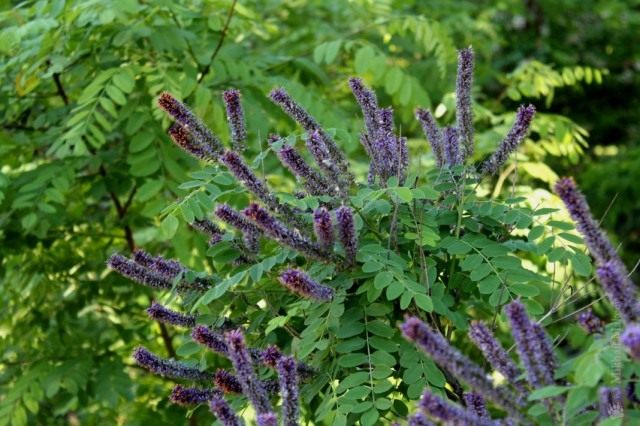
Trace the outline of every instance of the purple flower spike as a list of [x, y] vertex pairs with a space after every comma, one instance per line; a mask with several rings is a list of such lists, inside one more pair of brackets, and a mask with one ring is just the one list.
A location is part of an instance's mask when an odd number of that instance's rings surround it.
[[599, 228], [598, 224], [594, 219], [584, 196], [577, 187], [575, 181], [571, 178], [561, 178], [556, 183], [554, 187], [555, 192], [563, 202], [573, 220], [576, 224], [576, 228], [583, 237], [586, 245], [598, 264], [603, 264], [611, 260], [615, 260], [621, 263], [615, 249], [611, 244], [603, 231]]
[[225, 334], [225, 338], [229, 353], [229, 357], [237, 374], [238, 381], [240, 382], [243, 392], [250, 401], [258, 414], [270, 412], [272, 411], [267, 393], [262, 384], [258, 379], [254, 370], [251, 356], [245, 344], [244, 336], [239, 329], [230, 331]]
[[204, 234], [210, 238], [208, 243], [210, 247], [220, 242], [224, 233], [216, 224], [211, 221], [207, 219], [197, 219], [190, 224], [193, 228], [199, 231]]
[[232, 408], [228, 404], [222, 397], [214, 397], [210, 402], [210, 408], [212, 412], [224, 426], [243, 426], [243, 422], [238, 418]]
[[594, 314], [590, 308], [589, 308], [579, 314], [577, 320], [581, 327], [590, 334], [599, 333], [603, 331], [604, 327], [601, 319]]
[[170, 399], [173, 403], [184, 406], [197, 405], [209, 401], [215, 397], [221, 397], [221, 393], [219, 390], [211, 388], [188, 388], [181, 385], [176, 385], [172, 390], [170, 397]]
[[346, 263], [349, 265], [354, 265], [356, 261], [356, 257], [358, 248], [358, 243], [357, 236], [353, 214], [351, 208], [345, 206], [341, 206], [335, 211], [339, 239], [345, 251], [346, 259]]
[[448, 423], [449, 422], [460, 424], [483, 426], [495, 426], [496, 422], [478, 416], [470, 411], [446, 401], [427, 390], [425, 390], [419, 403], [419, 407], [427, 414], [434, 418], [441, 420]]
[[455, 348], [449, 345], [448, 341], [440, 334], [433, 330], [419, 319], [415, 317], [408, 317], [400, 327], [403, 334], [407, 339], [414, 342], [438, 364], [459, 379], [467, 383], [477, 392], [490, 399], [507, 410], [509, 414], [517, 418], [521, 417], [519, 407], [524, 404], [519, 396], [515, 396], [504, 388], [496, 387], [485, 371]]
[[370, 138], [377, 133], [377, 115], [378, 107], [377, 98], [375, 92], [369, 88], [365, 86], [360, 78], [353, 77], [349, 79], [348, 83], [356, 100], [362, 109], [365, 123], [366, 135]]
[[171, 259], [165, 259], [160, 256], [153, 256], [141, 249], [138, 249], [133, 252], [133, 260], [144, 267], [158, 274], [167, 280], [171, 281], [176, 278], [176, 276], [186, 271], [186, 268], [178, 261]]
[[245, 124], [244, 113], [240, 101], [240, 92], [235, 89], [230, 89], [223, 92], [223, 97], [226, 108], [227, 118], [230, 127], [232, 144], [235, 150], [242, 151], [245, 149], [245, 142], [247, 137]]
[[176, 361], [162, 359], [157, 356], [145, 348], [140, 346], [133, 352], [133, 357], [140, 366], [155, 374], [165, 377], [181, 379], [186, 379], [198, 381], [209, 381], [214, 377], [209, 373], [200, 371], [196, 368], [188, 367]]
[[532, 326], [535, 338], [535, 345], [537, 349], [535, 352], [536, 360], [540, 369], [544, 372], [545, 380], [549, 383], [553, 383], [555, 371], [557, 367], [557, 362], [554, 355], [552, 343], [545, 332], [543, 327], [539, 324], [534, 322]]
[[325, 207], [320, 207], [314, 211], [313, 222], [314, 220], [314, 230], [318, 243], [323, 250], [332, 250], [334, 243], [334, 236], [333, 225], [330, 213]]
[[332, 288], [320, 284], [311, 279], [307, 274], [299, 270], [293, 269], [288, 269], [280, 275], [279, 279], [282, 285], [298, 295], [302, 297], [319, 301], [328, 301], [333, 298], [334, 292]]
[[480, 394], [472, 392], [464, 392], [463, 397], [467, 410], [473, 413], [477, 416], [481, 418], [486, 420], [490, 420], [490, 417], [485, 405], [485, 402], [483, 398]]
[[311, 195], [317, 196], [324, 195], [330, 195], [334, 193], [333, 188], [325, 178], [318, 172], [310, 167], [301, 155], [291, 145], [284, 145], [277, 153], [280, 160], [297, 178], [302, 180], [307, 191]]
[[620, 387], [601, 387], [599, 390], [599, 407], [601, 419], [616, 417], [621, 417], [623, 414], [623, 404], [624, 406], [622, 391]]
[[495, 174], [498, 170], [506, 161], [511, 153], [515, 151], [525, 138], [527, 134], [536, 111], [534, 105], [520, 106], [517, 111], [515, 120], [510, 130], [496, 150], [489, 159], [485, 161], [481, 167], [482, 174]]
[[330, 158], [333, 163], [347, 179], [349, 181], [348, 163], [344, 155], [335, 142], [321, 127], [317, 121], [301, 106], [292, 99], [285, 89], [281, 88], [277, 88], [271, 91], [269, 96], [273, 102], [277, 104], [282, 108], [284, 112], [301, 125], [307, 133], [317, 133], [324, 144], [328, 152]]
[[276, 368], [277, 362], [282, 356], [282, 355], [278, 348], [274, 346], [270, 346], [260, 354], [260, 361], [265, 365], [272, 368]]
[[273, 413], [269, 412], [270, 413], [265, 413], [257, 415], [257, 425], [260, 426], [278, 426], [277, 416]]
[[215, 215], [224, 222], [244, 233], [261, 233], [260, 229], [239, 212], [226, 204], [219, 204], [215, 210]]
[[469, 329], [469, 337], [482, 353], [491, 366], [493, 368], [501, 373], [512, 384], [518, 386], [519, 391], [524, 388], [517, 384], [517, 379], [520, 374], [520, 371], [491, 331], [481, 322], [473, 321]]
[[321, 260], [327, 260], [327, 255], [315, 244], [305, 238], [296, 230], [292, 230], [288, 228], [282, 223], [273, 217], [264, 209], [255, 203], [251, 203], [243, 212], [245, 216], [256, 224], [269, 237], [309, 256]]
[[443, 141], [444, 139], [444, 145], [443, 147], [445, 163], [447, 166], [452, 167], [462, 164], [462, 156], [460, 148], [460, 140], [458, 132], [456, 128], [450, 127], [446, 127], [444, 130]]
[[236, 178], [243, 185], [253, 194], [259, 199], [271, 207], [273, 206], [277, 208], [277, 202], [273, 196], [269, 191], [264, 181], [260, 180], [253, 172], [238, 153], [228, 150], [220, 158], [220, 160]]
[[225, 356], [228, 355], [228, 348], [223, 336], [213, 331], [208, 327], [203, 325], [199, 325], [194, 327], [191, 334], [193, 340], [215, 352]]
[[634, 285], [628, 277], [622, 265], [618, 262], [612, 260], [605, 263], [597, 269], [597, 274], [607, 297], [616, 309], [625, 323], [629, 324], [640, 320], [640, 303], [636, 295]]
[[471, 47], [458, 51], [458, 64], [456, 86], [456, 126], [459, 130], [460, 134], [460, 138], [463, 144], [463, 154], [462, 158], [469, 158], [473, 155], [474, 147], [474, 134], [473, 123], [472, 102], [471, 93], [473, 81], [474, 59], [474, 53]]
[[236, 377], [230, 373], [224, 370], [220, 369], [216, 371], [214, 378], [214, 382], [217, 387], [225, 393], [239, 394], [242, 393], [242, 388], [240, 383]]
[[293, 357], [285, 357], [280, 358], [277, 362], [277, 367], [279, 378], [279, 387], [282, 400], [282, 412], [283, 426], [298, 426], [299, 410], [298, 378], [296, 362]]
[[202, 144], [193, 137], [184, 126], [178, 123], [174, 123], [168, 130], [168, 134], [174, 143], [186, 152], [196, 158], [206, 161], [215, 161], [218, 157], [218, 153], [213, 150], [209, 145]]
[[636, 359], [640, 359], [640, 326], [637, 324], [629, 324], [623, 332], [620, 337], [620, 341], [628, 348], [630, 353], [632, 357]]
[[130, 279], [135, 282], [152, 288], [165, 290], [172, 288], [172, 283], [168, 280], [158, 274], [148, 270], [135, 262], [119, 254], [114, 254], [108, 259], [107, 264], [109, 267], [125, 277]]
[[158, 99], [158, 105], [164, 110], [186, 129], [190, 133], [191, 133], [199, 144], [207, 146], [207, 150], [216, 156], [221, 154], [223, 150], [223, 146], [216, 136], [209, 130], [205, 124], [201, 121], [183, 104], [170, 94], [166, 92], [160, 95]]
[[407, 425], [410, 426], [436, 426], [422, 413], [416, 413], [410, 417], [409, 416]]
[[437, 167], [442, 167], [444, 163], [444, 137], [433, 116], [429, 111], [421, 108], [416, 109], [416, 117], [420, 122], [424, 133], [432, 149], [435, 159], [435, 163]]
[[151, 306], [145, 310], [150, 318], [160, 322], [177, 326], [188, 327], [194, 327], [196, 322], [196, 317], [192, 315], [186, 315], [172, 310], [156, 302], [152, 302]]

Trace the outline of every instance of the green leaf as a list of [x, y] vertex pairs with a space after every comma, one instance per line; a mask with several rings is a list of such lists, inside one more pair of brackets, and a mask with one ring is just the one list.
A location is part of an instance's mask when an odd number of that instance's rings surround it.
[[563, 394], [572, 388], [565, 386], [561, 386], [551, 385], [553, 386], [548, 386], [534, 390], [529, 396], [528, 399], [530, 401], [534, 401], [547, 398], [554, 397]]
[[176, 353], [181, 356], [183, 357], [187, 357], [196, 353], [200, 351], [201, 350], [201, 346], [195, 342], [191, 341], [188, 341], [183, 344], [179, 347], [177, 348]]
[[417, 306], [426, 312], [432, 312], [433, 310], [433, 303], [430, 296], [423, 294], [414, 294], [413, 298]]
[[571, 258], [571, 262], [574, 270], [577, 275], [583, 276], [587, 277], [591, 275], [592, 267], [591, 258], [588, 256], [578, 252], [575, 252]]
[[393, 275], [391, 272], [387, 271], [383, 271], [376, 275], [375, 279], [374, 280], [374, 284], [376, 288], [381, 289], [386, 287], [393, 282]]
[[373, 408], [363, 414], [360, 418], [361, 425], [364, 426], [371, 426], [375, 425], [378, 420], [379, 416], [379, 414], [376, 408]]
[[161, 223], [160, 229], [161, 229], [164, 238], [167, 239], [172, 238], [175, 234], [177, 230], [179, 223], [178, 219], [172, 215], [168, 215]]
[[412, 201], [413, 199], [413, 194], [411, 189], [406, 187], [395, 187], [393, 188], [388, 188], [389, 192], [390, 192], [404, 203], [408, 203]]

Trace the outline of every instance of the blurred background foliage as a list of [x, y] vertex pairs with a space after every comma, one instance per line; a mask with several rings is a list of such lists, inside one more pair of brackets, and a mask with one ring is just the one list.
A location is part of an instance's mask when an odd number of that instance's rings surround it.
[[[142, 319], [152, 293], [105, 272], [104, 261], [113, 250], [127, 253], [137, 246], [176, 257], [195, 269], [207, 269], [193, 259], [204, 259], [205, 243], [192, 233], [176, 232], [182, 225], [162, 209], [189, 191], [180, 187], [197, 164], [170, 144], [164, 132], [169, 123], [155, 107], [154, 98], [166, 89], [185, 101], [224, 139], [228, 137], [220, 91], [232, 86], [242, 90], [250, 132], [250, 158], [260, 152], [270, 131], [292, 132], [291, 123], [263, 96], [274, 86], [283, 85], [326, 126], [334, 129], [344, 149], [365, 161], [357, 137], [362, 122], [346, 85], [347, 76], [358, 74], [376, 89], [383, 105], [393, 105], [415, 161], [427, 166], [433, 159], [413, 117], [415, 106], [429, 107], [443, 124], [453, 121], [453, 89], [456, 48], [473, 45], [477, 53], [475, 91], [478, 133], [478, 159], [492, 151], [508, 127], [517, 104], [531, 101], [539, 110], [531, 137], [496, 182], [495, 195], [516, 184], [522, 192], [547, 190], [558, 175], [573, 174], [585, 190], [597, 217], [604, 217], [605, 226], [624, 241], [624, 254], [632, 265], [640, 252], [640, 145], [640, 0], [567, 0], [435, 1], [395, 0], [204, 0], [200, 1], [54, 0], [46, 1], [0, 1], [0, 115], [0, 306], [0, 424], [182, 424], [184, 410], [168, 405], [166, 383], [139, 372], [129, 359], [132, 348], [140, 342], [170, 357], [181, 339]], [[178, 206], [184, 216], [194, 209], [209, 209], [205, 201], [193, 196]], [[265, 169], [271, 181], [281, 179], [274, 159], [265, 159]]]

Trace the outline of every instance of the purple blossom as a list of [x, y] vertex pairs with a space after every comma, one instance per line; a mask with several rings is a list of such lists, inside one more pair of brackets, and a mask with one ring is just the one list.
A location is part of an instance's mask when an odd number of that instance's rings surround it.
[[640, 325], [636, 324], [629, 324], [625, 329], [621, 335], [620, 340], [628, 349], [631, 355], [635, 359], [640, 359]]
[[282, 400], [282, 412], [283, 426], [298, 426], [299, 409], [298, 378], [296, 360], [292, 357], [282, 356], [277, 362], [277, 368], [279, 379], [279, 387]]
[[601, 387], [599, 390], [599, 410], [601, 419], [615, 417], [621, 417], [623, 414], [623, 404], [624, 406], [622, 391], [620, 387]]
[[225, 338], [227, 345], [230, 359], [236, 372], [244, 394], [251, 402], [258, 414], [264, 413], [272, 411], [268, 396], [262, 384], [257, 377], [254, 369], [251, 356], [246, 346], [243, 333], [239, 329], [230, 331], [225, 334]]
[[408, 426], [434, 426], [434, 424], [422, 413], [416, 413], [414, 414], [408, 418]]
[[306, 140], [306, 147], [311, 154], [319, 168], [322, 170], [329, 179], [329, 183], [333, 183], [334, 187], [333, 191], [342, 194], [346, 191], [340, 188], [345, 185], [343, 179], [339, 170], [331, 160], [327, 147], [317, 131], [308, 133]]
[[390, 177], [395, 176], [401, 177], [401, 172], [402, 162], [400, 158], [400, 148], [398, 139], [393, 133], [393, 112], [392, 108], [382, 108], [377, 110], [377, 121], [378, 127], [377, 132], [369, 137], [372, 159], [375, 164], [374, 170], [379, 177], [382, 185], [384, 185]]
[[273, 413], [271, 412], [267, 412], [269, 413], [263, 413], [258, 415], [257, 418], [257, 426], [278, 426], [277, 416]]
[[525, 138], [527, 134], [536, 111], [533, 105], [520, 106], [517, 111], [515, 120], [511, 128], [494, 153], [485, 161], [481, 167], [482, 174], [495, 174], [498, 170], [506, 161], [511, 153], [515, 151]]
[[107, 264], [109, 267], [125, 277], [140, 284], [153, 288], [166, 290], [172, 288], [172, 283], [168, 280], [156, 273], [148, 270], [135, 262], [119, 254], [114, 254], [108, 259]]
[[553, 380], [553, 371], [546, 370], [544, 364], [540, 365], [541, 357], [539, 354], [541, 350], [538, 345], [540, 344], [539, 338], [529, 318], [523, 305], [518, 301], [514, 301], [507, 305], [505, 311], [511, 325], [512, 332], [518, 351], [520, 358], [526, 370], [528, 379], [532, 386], [537, 388], [552, 384]]
[[358, 248], [358, 243], [357, 236], [353, 214], [351, 208], [345, 206], [341, 206], [335, 211], [338, 233], [338, 237], [345, 251], [345, 260], [348, 265], [354, 265], [356, 261], [356, 257]]
[[429, 111], [421, 108], [416, 109], [416, 118], [420, 121], [424, 133], [432, 149], [437, 167], [442, 167], [444, 163], [444, 137], [442, 131], [438, 126], [435, 119]]
[[243, 215], [239, 212], [226, 204], [219, 204], [215, 210], [215, 215], [224, 222], [244, 233], [261, 234], [260, 228], [250, 221]]
[[160, 256], [153, 256], [141, 249], [138, 249], [133, 251], [133, 260], [140, 265], [158, 274], [168, 281], [172, 281], [180, 274], [185, 272], [186, 268], [178, 261], [171, 259], [165, 259]]
[[199, 119], [183, 104], [170, 94], [165, 92], [158, 97], [158, 105], [164, 110], [193, 135], [198, 143], [208, 147], [207, 150], [216, 156], [221, 154], [223, 150], [223, 146], [216, 136], [211, 132], [203, 122]]
[[[473, 342], [483, 354], [485, 358], [493, 368], [501, 373], [512, 384], [516, 385], [518, 376], [520, 375], [520, 371], [491, 331], [481, 322], [475, 321], [472, 322], [468, 333], [470, 338]], [[522, 391], [522, 385], [517, 388]]]
[[196, 405], [209, 401], [215, 397], [220, 397], [221, 393], [219, 390], [211, 388], [196, 388], [192, 387], [190, 388], [180, 385], [176, 385], [172, 390], [170, 397], [171, 401], [176, 404], [185, 406]]
[[214, 378], [214, 382], [217, 388], [221, 390], [225, 393], [229, 393], [238, 394], [242, 393], [242, 388], [240, 383], [236, 377], [230, 373], [225, 370], [220, 369], [215, 372]]
[[599, 228], [598, 224], [594, 219], [584, 196], [577, 187], [576, 183], [572, 178], [566, 177], [558, 180], [554, 187], [556, 194], [561, 198], [571, 217], [576, 224], [577, 229], [584, 238], [585, 243], [596, 260], [598, 264], [603, 264], [611, 260], [615, 260], [621, 263], [615, 249], [611, 244], [603, 231]]
[[244, 232], [242, 238], [243, 244], [247, 251], [254, 254], [259, 252], [260, 244], [260, 240], [261, 232]]
[[210, 247], [220, 242], [224, 233], [216, 224], [211, 221], [207, 219], [196, 219], [190, 225], [195, 229], [201, 232], [206, 235], [210, 238], [208, 243]]
[[181, 379], [186, 379], [198, 381], [209, 381], [213, 378], [211, 374], [185, 365], [176, 361], [162, 359], [157, 356], [144, 347], [140, 346], [133, 352], [133, 357], [140, 366], [155, 374], [165, 377]]
[[370, 139], [377, 131], [378, 126], [377, 123], [377, 118], [378, 104], [376, 95], [374, 91], [364, 85], [361, 79], [356, 77], [350, 77], [348, 83], [356, 100], [361, 107], [364, 118], [366, 133]]
[[483, 398], [480, 394], [473, 392], [464, 392], [463, 397], [467, 410], [471, 412], [477, 416], [485, 420], [490, 420], [490, 416], [485, 405], [485, 402]]
[[497, 423], [488, 419], [483, 418], [468, 410], [444, 400], [427, 390], [425, 390], [419, 403], [419, 408], [432, 417], [447, 422], [454, 422], [457, 424], [461, 424], [483, 426], [495, 426]]
[[333, 298], [334, 292], [332, 288], [320, 284], [311, 279], [308, 275], [301, 271], [296, 269], [288, 269], [281, 274], [279, 278], [281, 284], [293, 292], [302, 297], [319, 301], [328, 301]]
[[456, 86], [456, 126], [460, 133], [460, 138], [463, 143], [463, 153], [462, 158], [469, 158], [473, 155], [474, 147], [474, 138], [473, 120], [471, 90], [473, 82], [474, 60], [474, 53], [471, 47], [458, 51], [458, 64]]
[[243, 109], [240, 102], [240, 92], [235, 89], [230, 89], [223, 92], [223, 97], [226, 108], [227, 118], [230, 128], [232, 144], [235, 150], [242, 151], [245, 149], [245, 143], [247, 136]]
[[545, 332], [543, 327], [540, 324], [533, 322], [532, 327], [535, 338], [534, 344], [537, 349], [534, 354], [538, 365], [539, 365], [540, 370], [545, 372], [545, 379], [550, 384], [554, 383], [554, 376], [557, 366], [557, 362], [554, 355], [552, 343]]
[[192, 315], [186, 315], [172, 310], [156, 302], [152, 302], [151, 306], [145, 310], [151, 319], [161, 322], [177, 326], [190, 327], [195, 326], [196, 321], [196, 317]]
[[321, 260], [326, 260], [327, 256], [318, 246], [301, 235], [298, 231], [287, 228], [284, 224], [273, 217], [264, 209], [255, 203], [251, 203], [243, 212], [245, 216], [251, 220], [269, 237], [279, 242], [303, 253], [311, 257]]
[[280, 161], [298, 178], [303, 180], [305, 187], [310, 194], [315, 196], [326, 195], [331, 195], [333, 192], [333, 188], [325, 178], [318, 172], [309, 166], [302, 156], [290, 145], [283, 145], [277, 152]]
[[278, 348], [274, 346], [269, 346], [268, 348], [261, 352], [260, 357], [260, 361], [265, 365], [272, 368], [276, 368], [277, 362], [282, 356], [282, 355]]
[[322, 249], [327, 251], [332, 249], [334, 244], [334, 236], [333, 225], [330, 213], [325, 207], [320, 207], [314, 211], [313, 221], [314, 223], [314, 230], [318, 243]]
[[580, 326], [590, 334], [598, 333], [603, 331], [604, 326], [600, 318], [595, 315], [590, 308], [585, 310], [579, 314], [577, 319]]
[[460, 138], [457, 129], [452, 127], [445, 127], [443, 137], [444, 143], [443, 148], [445, 163], [447, 166], [452, 167], [462, 164], [462, 156], [460, 148]]
[[301, 125], [307, 133], [312, 133], [317, 132], [326, 147], [330, 158], [334, 165], [337, 166], [341, 173], [345, 175], [349, 175], [348, 168], [348, 163], [344, 155], [335, 142], [322, 128], [316, 120], [301, 106], [293, 100], [284, 88], [275, 88], [269, 95], [272, 101], [280, 106], [284, 112]]
[[218, 153], [213, 150], [209, 145], [202, 144], [195, 139], [188, 131], [185, 127], [178, 123], [175, 123], [169, 128], [168, 133], [173, 142], [187, 153], [199, 159], [206, 161], [215, 161], [218, 157]]
[[438, 364], [451, 372], [454, 376], [470, 385], [474, 390], [505, 408], [513, 417], [520, 417], [519, 408], [523, 403], [519, 396], [514, 395], [503, 388], [496, 387], [485, 371], [455, 348], [451, 347], [446, 339], [440, 334], [434, 331], [419, 319], [415, 317], [408, 317], [400, 327], [404, 336], [409, 340], [414, 342]]
[[621, 263], [615, 260], [604, 262], [597, 270], [598, 277], [607, 297], [616, 309], [625, 323], [629, 324], [640, 320], [640, 303], [636, 295], [634, 285], [628, 277]]
[[191, 334], [193, 340], [215, 352], [227, 356], [228, 354], [228, 348], [223, 336], [204, 325], [199, 325], [194, 327]]
[[243, 426], [243, 422], [236, 415], [232, 408], [228, 404], [222, 397], [214, 397], [210, 402], [210, 408], [213, 414], [216, 416], [223, 426]]
[[239, 154], [234, 151], [228, 150], [220, 157], [220, 161], [224, 164], [240, 183], [259, 199], [271, 207], [273, 206], [277, 208], [278, 203], [270, 192], [265, 183], [255, 175]]

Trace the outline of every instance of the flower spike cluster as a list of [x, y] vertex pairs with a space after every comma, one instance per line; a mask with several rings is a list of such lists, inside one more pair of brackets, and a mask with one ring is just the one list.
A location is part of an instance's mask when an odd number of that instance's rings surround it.
[[426, 414], [434, 418], [448, 423], [453, 422], [460, 424], [483, 426], [496, 426], [497, 422], [479, 416], [470, 410], [461, 407], [448, 402], [426, 390], [423, 394], [419, 404], [420, 409]]
[[212, 412], [224, 426], [243, 426], [243, 422], [238, 418], [233, 410], [228, 404], [222, 397], [213, 397], [210, 402], [210, 408]]
[[176, 361], [163, 359], [154, 354], [144, 347], [141, 346], [136, 348], [133, 354], [134, 360], [142, 367], [155, 374], [165, 377], [198, 381], [211, 381], [213, 375], [209, 373], [201, 371], [195, 368], [189, 367]]
[[208, 388], [185, 387], [181, 385], [176, 385], [172, 390], [170, 397], [171, 401], [176, 404], [185, 406], [198, 405], [209, 401], [216, 397], [221, 397], [222, 393], [218, 389]]
[[587, 309], [580, 313], [577, 318], [578, 322], [582, 328], [590, 334], [598, 333], [603, 331], [604, 327], [601, 319], [595, 315], [591, 309]]
[[623, 414], [623, 408], [624, 404], [623, 400], [622, 391], [619, 387], [603, 387], [599, 389], [599, 407], [601, 419], [616, 417], [621, 417]]
[[458, 51], [458, 63], [456, 85], [456, 124], [462, 143], [462, 149], [464, 159], [470, 158], [473, 154], [474, 148], [474, 134], [472, 104], [472, 99], [471, 92], [473, 83], [474, 61], [474, 50], [470, 47]]
[[150, 307], [146, 309], [146, 313], [153, 319], [160, 322], [176, 326], [189, 327], [194, 327], [196, 323], [196, 317], [192, 315], [186, 315], [167, 308], [161, 304], [153, 302]]
[[223, 92], [223, 97], [226, 109], [227, 119], [230, 126], [231, 137], [232, 145], [235, 150], [242, 151], [245, 149], [245, 142], [247, 138], [245, 123], [244, 114], [240, 101], [240, 92], [235, 89], [230, 89]]
[[444, 148], [445, 144], [443, 134], [431, 112], [422, 108], [418, 108], [416, 111], [416, 117], [421, 124], [424, 133], [432, 149], [434, 155], [436, 167], [441, 168], [444, 164], [444, 157], [445, 159]]
[[346, 258], [345, 260], [347, 265], [355, 265], [358, 246], [357, 234], [352, 209], [346, 206], [341, 206], [335, 211], [339, 239], [345, 251]]
[[334, 292], [332, 288], [324, 286], [316, 282], [303, 272], [296, 269], [289, 269], [280, 274], [279, 280], [281, 284], [294, 293], [302, 297], [323, 302], [331, 300], [333, 298]]
[[329, 211], [324, 207], [320, 207], [314, 211], [313, 222], [314, 220], [314, 230], [317, 241], [321, 248], [326, 251], [331, 250], [334, 244], [334, 233], [332, 220]]
[[277, 362], [277, 368], [279, 379], [279, 387], [282, 400], [282, 412], [283, 426], [298, 426], [299, 408], [298, 381], [297, 367], [295, 359], [291, 357], [281, 357]]
[[213, 246], [222, 240], [224, 233], [215, 223], [207, 219], [195, 219], [190, 225], [195, 229], [199, 231], [209, 237], [209, 246]]
[[449, 167], [453, 167], [462, 164], [463, 160], [463, 153], [460, 146], [460, 140], [459, 133], [457, 129], [453, 127], [445, 127], [443, 135], [444, 146], [443, 144], [444, 159], [444, 163]]
[[308, 193], [315, 196], [330, 195], [334, 194], [333, 187], [322, 174], [311, 168], [297, 150], [292, 145], [283, 145], [280, 149], [276, 151], [278, 157], [284, 166], [288, 169], [295, 175], [297, 179], [302, 180], [304, 186]]

